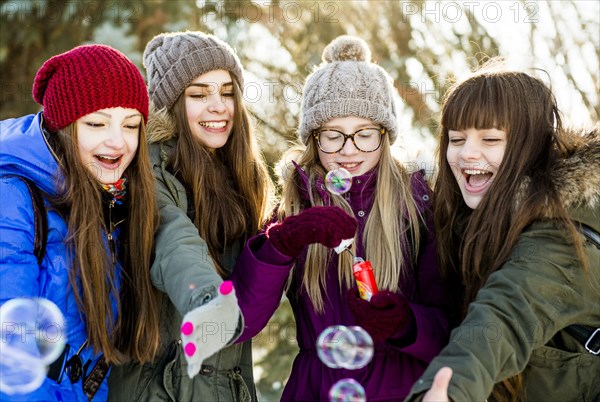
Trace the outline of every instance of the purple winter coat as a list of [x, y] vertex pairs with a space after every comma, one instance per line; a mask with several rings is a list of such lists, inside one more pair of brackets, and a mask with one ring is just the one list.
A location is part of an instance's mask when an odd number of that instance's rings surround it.
[[[412, 272], [418, 273], [411, 283], [401, 283], [400, 287], [410, 302], [415, 321], [402, 331], [383, 342], [376, 344], [374, 357], [366, 367], [356, 370], [330, 369], [319, 360], [315, 347], [317, 338], [324, 329], [332, 325], [357, 325], [354, 316], [345, 303], [345, 288], [340, 289], [337, 273], [337, 256], [330, 264], [326, 281], [327, 293], [323, 315], [316, 313], [305, 291], [301, 286], [302, 268], [305, 252], [300, 257], [287, 293], [295, 317], [299, 352], [295, 359], [289, 379], [283, 392], [282, 401], [327, 401], [330, 388], [337, 381], [343, 378], [353, 378], [364, 386], [368, 401], [401, 401], [407, 396], [414, 382], [421, 376], [428, 364], [448, 342], [449, 332], [448, 318], [442, 309], [446, 306], [446, 295], [438, 270], [432, 221], [429, 213], [431, 193], [421, 172], [416, 172], [411, 177], [413, 196], [420, 211], [424, 213], [427, 222], [426, 235], [422, 238], [420, 255], [417, 267], [413, 267]], [[238, 300], [245, 319], [246, 328], [239, 341], [250, 339], [264, 328], [280, 302], [284, 286], [294, 261], [276, 250], [264, 235], [260, 234], [250, 239], [243, 251], [233, 275]], [[353, 179], [353, 186], [345, 195], [359, 222], [359, 238], [361, 238], [373, 202], [376, 182], [376, 170]], [[357, 254], [363, 255], [363, 244], [357, 244]]]

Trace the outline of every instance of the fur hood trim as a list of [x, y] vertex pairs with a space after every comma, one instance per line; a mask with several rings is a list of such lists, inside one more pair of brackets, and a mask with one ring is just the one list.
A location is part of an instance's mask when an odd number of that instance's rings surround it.
[[149, 144], [163, 142], [174, 138], [177, 136], [175, 120], [167, 108], [157, 109], [155, 105], [151, 101], [150, 106], [149, 118], [147, 125], [147, 140]]
[[600, 200], [600, 124], [592, 128], [576, 130], [566, 130], [562, 135], [570, 146], [570, 152], [568, 156], [558, 161], [552, 173], [552, 179], [558, 190], [561, 198], [567, 208], [579, 205], [586, 205], [591, 208], [596, 207]]

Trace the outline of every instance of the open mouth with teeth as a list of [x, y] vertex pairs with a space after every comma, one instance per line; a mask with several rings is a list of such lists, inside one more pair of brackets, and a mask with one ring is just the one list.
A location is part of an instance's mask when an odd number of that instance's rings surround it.
[[477, 169], [463, 169], [463, 174], [465, 178], [468, 185], [473, 188], [478, 188], [484, 186], [489, 183], [492, 177], [493, 177], [493, 173], [489, 171], [485, 170]]
[[227, 121], [207, 121], [205, 122], [200, 122], [199, 125], [210, 129], [223, 129], [227, 125]]
[[361, 162], [357, 162], [353, 163], [338, 163], [339, 166], [349, 171], [353, 171], [354, 170], [360, 166]]
[[118, 165], [121, 160], [123, 155], [112, 156], [108, 155], [94, 155], [94, 156], [103, 166], [112, 167], [116, 165]]

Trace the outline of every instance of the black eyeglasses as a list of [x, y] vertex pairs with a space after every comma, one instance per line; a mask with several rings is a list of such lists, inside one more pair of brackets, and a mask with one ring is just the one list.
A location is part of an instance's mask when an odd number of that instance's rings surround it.
[[384, 128], [368, 127], [357, 130], [357, 131], [351, 134], [346, 134], [338, 130], [327, 128], [314, 131], [313, 135], [317, 142], [319, 148], [322, 152], [330, 154], [336, 153], [342, 150], [347, 140], [351, 139], [355, 147], [362, 152], [374, 152], [380, 147], [385, 130]]

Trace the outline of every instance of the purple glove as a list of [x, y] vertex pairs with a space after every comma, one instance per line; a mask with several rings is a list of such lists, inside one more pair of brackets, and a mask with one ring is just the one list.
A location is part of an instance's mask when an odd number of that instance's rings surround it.
[[412, 319], [412, 312], [409, 304], [406, 298], [399, 294], [384, 290], [373, 295], [370, 301], [363, 300], [359, 296], [357, 288], [351, 288], [346, 294], [346, 299], [348, 306], [353, 313], [359, 325], [369, 333], [375, 342], [382, 342], [403, 329]]
[[329, 206], [307, 208], [298, 214], [286, 217], [282, 222], [273, 224], [267, 228], [266, 234], [276, 249], [287, 256], [297, 257], [306, 246], [315, 243], [319, 243], [331, 248], [338, 246], [343, 239], [354, 238], [358, 224], [355, 218], [351, 216], [339, 207]]

